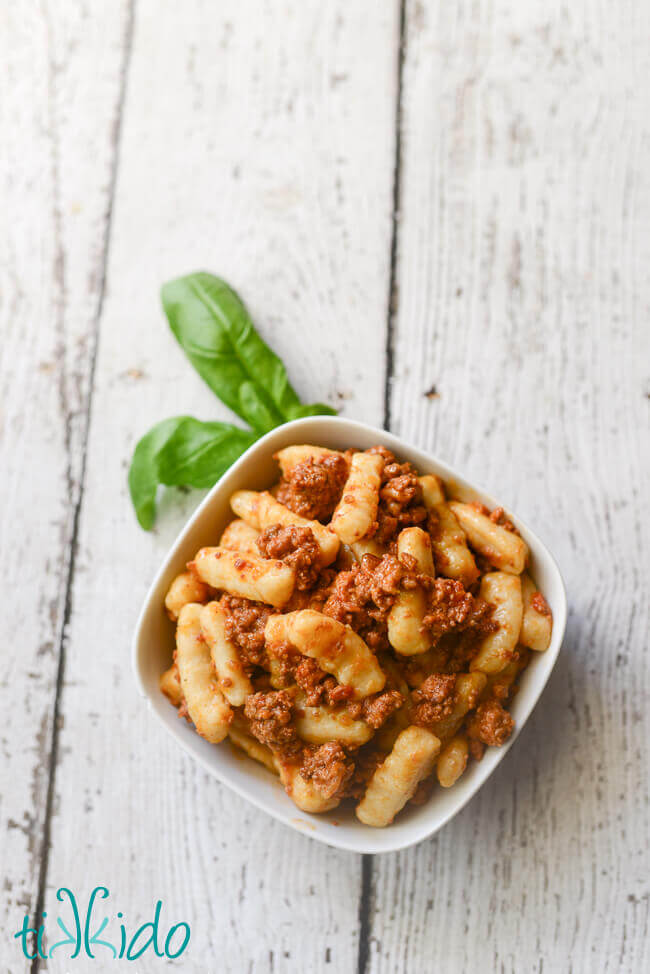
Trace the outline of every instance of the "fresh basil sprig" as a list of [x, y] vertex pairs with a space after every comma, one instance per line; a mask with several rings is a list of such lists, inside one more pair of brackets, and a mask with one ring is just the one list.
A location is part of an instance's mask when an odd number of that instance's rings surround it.
[[199, 421], [190, 416], [173, 417], [156, 424], [136, 445], [129, 472], [129, 490], [139, 523], [148, 531], [155, 521], [157, 489], [160, 485], [204, 487], [212, 486], [231, 464], [260, 436], [287, 421], [309, 415], [334, 414], [335, 410], [324, 404], [302, 405], [290, 383], [283, 363], [258, 335], [243, 302], [223, 280], [204, 272], [199, 272], [169, 282], [162, 287], [162, 302], [172, 331], [191, 362], [212, 391], [232, 410], [249, 424], [250, 429], [242, 429], [227, 423]]
[[172, 331], [193, 365], [214, 393], [257, 432], [262, 434], [283, 423], [301, 416], [336, 412], [329, 407], [321, 404], [304, 407], [290, 384], [284, 364], [257, 334], [247, 310], [240, 298], [224, 281], [210, 274], [200, 272], [166, 283], [162, 289], [162, 301]]
[[240, 455], [258, 438], [256, 434], [222, 422], [202, 422], [190, 416], [180, 416], [164, 420], [156, 425], [140, 440], [135, 449], [129, 473], [129, 488], [139, 523], [147, 530], [153, 526], [156, 507], [156, 494], [159, 485], [203, 487], [210, 487]]

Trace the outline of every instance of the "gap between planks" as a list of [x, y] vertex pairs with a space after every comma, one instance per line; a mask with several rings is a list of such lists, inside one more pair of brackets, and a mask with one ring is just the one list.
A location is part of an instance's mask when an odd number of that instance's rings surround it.
[[[91, 332], [92, 346], [89, 367], [89, 384], [83, 431], [79, 489], [73, 513], [69, 560], [65, 583], [63, 617], [59, 642], [48, 769], [48, 777], [35, 910], [35, 918], [42, 914], [45, 900], [50, 847], [52, 816], [58, 755], [61, 693], [65, 676], [66, 635], [72, 609], [72, 591], [75, 575], [80, 515], [83, 502], [86, 473], [88, 438], [90, 426], [100, 324], [105, 294], [107, 263], [110, 245], [113, 209], [118, 168], [122, 120], [132, 47], [135, 10], [135, 0], [129, 0], [124, 31], [122, 64], [120, 70], [119, 95], [116, 108], [113, 138], [113, 151], [101, 262], [101, 270], [96, 311]], [[41, 969], [41, 959], [38, 952], [30, 966], [31, 974], [37, 974]], [[53, 86], [54, 69], [51, 64], [50, 86]]]
[[[389, 281], [387, 307], [385, 361], [384, 409], [383, 428], [390, 431], [391, 415], [391, 389], [394, 370], [394, 328], [399, 298], [397, 287], [397, 267], [399, 247], [398, 237], [401, 193], [402, 145], [403, 80], [407, 41], [406, 30], [406, 0], [399, 0], [399, 13], [396, 92], [395, 105], [394, 135], [395, 143], [393, 176]], [[359, 906], [359, 945], [357, 963], [357, 974], [367, 974], [370, 957], [371, 912], [374, 888], [373, 877], [374, 855], [362, 855], [362, 876]]]
[[[49, 757], [46, 802], [41, 847], [35, 915], [39, 916], [43, 911], [48, 872], [53, 807], [59, 746], [61, 696], [66, 666], [66, 634], [72, 611], [72, 594], [75, 577], [79, 527], [86, 478], [88, 437], [91, 421], [97, 352], [105, 293], [107, 263], [110, 249], [113, 209], [119, 162], [123, 115], [133, 43], [135, 12], [135, 0], [129, 0], [125, 25], [119, 96], [114, 120], [113, 153], [101, 264], [101, 277], [92, 331], [92, 349], [89, 367], [89, 391], [83, 422], [82, 453], [79, 490], [73, 512], [69, 562], [65, 580], [63, 620], [59, 642]], [[383, 426], [389, 430], [391, 414], [391, 384], [393, 377], [393, 353], [394, 325], [398, 301], [397, 284], [398, 230], [401, 187], [402, 143], [402, 86], [406, 39], [405, 34], [406, 0], [399, 0], [399, 29], [397, 39], [397, 84], [395, 104], [395, 130], [389, 277], [387, 293], [385, 380]], [[363, 974], [367, 971], [370, 954], [370, 916], [373, 893], [373, 855], [364, 855], [362, 859], [359, 905], [359, 943], [357, 972]], [[41, 969], [40, 957], [36, 957], [31, 966], [31, 974], [37, 974]]]

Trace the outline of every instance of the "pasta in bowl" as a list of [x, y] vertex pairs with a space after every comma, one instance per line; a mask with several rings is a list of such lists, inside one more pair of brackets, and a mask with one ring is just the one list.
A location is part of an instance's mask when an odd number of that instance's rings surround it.
[[[383, 432], [340, 419], [316, 418], [289, 424], [260, 441], [213, 490], [182, 535], [151, 591], [136, 638], [136, 670], [157, 713], [184, 745], [232, 787], [283, 820], [333, 844], [366, 852], [401, 847], [432, 833], [470, 797], [498, 761], [526, 717], [549, 674], [561, 640], [565, 614], [564, 589], [552, 559], [530, 532], [448, 469]], [[167, 650], [152, 654], [145, 644], [153, 617]], [[162, 599], [176, 628], [175, 658], [172, 662], [172, 624], [161, 613]], [[167, 697], [187, 720], [177, 721]], [[395, 839], [373, 838], [397, 832]], [[159, 681], [166, 698], [153, 688]]]

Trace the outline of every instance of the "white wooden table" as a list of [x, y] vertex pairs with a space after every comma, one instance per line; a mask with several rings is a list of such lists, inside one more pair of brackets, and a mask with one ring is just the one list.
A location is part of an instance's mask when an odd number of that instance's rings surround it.
[[[443, 0], [301, 0], [111, 0], [25, 0], [0, 11], [0, 214], [2, 557], [4, 605], [0, 786], [1, 970], [25, 970], [12, 935], [27, 912], [56, 909], [55, 892], [63, 884], [83, 895], [103, 883], [129, 922], [148, 920], [159, 897], [168, 923], [189, 919], [194, 936], [181, 970], [192, 972], [642, 972], [650, 969], [648, 518], [650, 373], [650, 6], [647, 1]], [[572, 605], [564, 650], [543, 699], [508, 759], [470, 805], [435, 838], [400, 854], [364, 858], [325, 848], [257, 812], [194, 766], [155, 723], [135, 691], [128, 646], [141, 599], [167, 547], [198, 499], [196, 493], [168, 493], [153, 535], [138, 530], [126, 492], [126, 470], [135, 441], [155, 420], [184, 411], [207, 419], [227, 415], [192, 371], [166, 328], [157, 297], [161, 281], [199, 267], [218, 272], [242, 292], [261, 331], [283, 357], [303, 398], [329, 400], [347, 415], [386, 427], [463, 468], [536, 527], [560, 560]], [[146, 955], [139, 964], [51, 962], [34, 970], [166, 970], [164, 961]]]

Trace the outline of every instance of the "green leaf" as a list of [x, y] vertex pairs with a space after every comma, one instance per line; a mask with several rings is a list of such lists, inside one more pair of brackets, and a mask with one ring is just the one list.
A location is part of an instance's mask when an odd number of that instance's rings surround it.
[[325, 404], [317, 403], [310, 405], [301, 405], [291, 412], [290, 420], [319, 415], [337, 415], [337, 410]]
[[161, 483], [168, 485], [186, 485], [196, 487], [210, 487], [228, 469], [237, 458], [257, 440], [257, 434], [220, 422], [202, 422], [191, 417], [186, 417], [166, 442], [165, 447], [158, 455], [158, 471]]
[[255, 434], [222, 422], [202, 422], [190, 416], [179, 416], [162, 421], [152, 428], [136, 445], [128, 475], [129, 490], [139, 523], [146, 531], [152, 528], [155, 518], [157, 490], [160, 484], [205, 487], [212, 486], [231, 465], [257, 438]]
[[151, 530], [155, 517], [155, 503], [156, 493], [159, 483], [157, 459], [158, 453], [185, 417], [177, 417], [164, 420], [155, 426], [139, 440], [134, 451], [128, 476], [128, 482], [131, 499], [140, 525], [146, 530]]
[[207, 384], [222, 401], [260, 434], [301, 415], [331, 414], [335, 412], [331, 407], [321, 405], [303, 406], [290, 383], [283, 363], [258, 335], [246, 308], [236, 293], [221, 279], [205, 272], [198, 272], [169, 282], [162, 287], [162, 302], [172, 331], [193, 365]]

